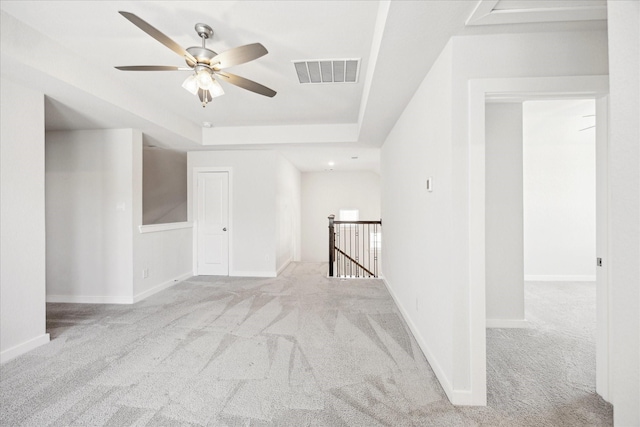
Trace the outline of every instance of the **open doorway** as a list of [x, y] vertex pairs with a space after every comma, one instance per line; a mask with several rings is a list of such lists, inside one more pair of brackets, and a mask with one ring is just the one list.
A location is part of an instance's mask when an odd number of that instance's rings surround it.
[[[469, 84], [469, 113], [468, 118], [469, 154], [468, 158], [469, 176], [468, 218], [469, 294], [469, 328], [470, 372], [471, 384], [468, 401], [477, 405], [486, 404], [487, 388], [486, 307], [486, 211], [485, 194], [486, 190], [485, 169], [485, 109], [487, 101], [508, 101], [519, 102], [536, 99], [596, 98], [597, 120], [606, 118], [606, 108], [608, 89], [608, 76], [578, 76], [492, 79], [470, 79]], [[596, 376], [598, 393], [608, 400], [609, 366], [609, 327], [610, 323], [609, 292], [605, 262], [597, 274], [597, 357]], [[604, 125], [598, 125], [597, 130], [597, 209], [598, 257], [608, 258], [607, 238], [608, 218], [599, 211], [606, 210], [607, 191], [606, 120]]]
[[[486, 304], [487, 330], [487, 402], [496, 410], [521, 411], [534, 402], [562, 407], [567, 423], [591, 424], [610, 419], [612, 408], [596, 395], [596, 101], [592, 98], [501, 102], [487, 104], [485, 109], [486, 237]], [[589, 401], [593, 411], [588, 415], [572, 409], [572, 403]]]

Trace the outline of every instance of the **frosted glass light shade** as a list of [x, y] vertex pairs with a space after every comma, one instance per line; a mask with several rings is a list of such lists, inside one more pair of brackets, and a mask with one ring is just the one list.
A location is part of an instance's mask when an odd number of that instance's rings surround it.
[[224, 91], [222, 87], [218, 82], [218, 81], [214, 79], [213, 78], [211, 88], [210, 86], [209, 91], [214, 98], [219, 96], [224, 95]]
[[182, 87], [189, 91], [191, 93], [195, 95], [198, 93], [198, 88], [199, 90], [197, 79], [195, 75], [190, 75], [190, 76], [186, 78], [182, 85]]
[[213, 79], [211, 75], [211, 72], [207, 70], [202, 70], [197, 73], [196, 77], [198, 86], [202, 89], [207, 90], [209, 90], [213, 84]]
[[195, 74], [190, 75], [186, 78], [182, 85], [188, 91], [197, 96], [201, 89], [208, 92], [212, 98], [224, 95], [224, 91], [221, 85], [213, 78], [212, 73], [208, 70], [202, 70]]

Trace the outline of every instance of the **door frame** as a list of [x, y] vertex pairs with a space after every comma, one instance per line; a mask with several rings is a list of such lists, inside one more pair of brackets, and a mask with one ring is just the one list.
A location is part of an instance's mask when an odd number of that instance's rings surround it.
[[199, 275], [198, 268], [198, 231], [197, 210], [199, 201], [198, 198], [198, 177], [200, 173], [222, 173], [226, 172], [228, 175], [228, 265], [228, 275], [231, 275], [233, 263], [233, 232], [234, 232], [232, 211], [233, 203], [233, 167], [194, 167], [192, 171], [191, 186], [192, 202], [190, 207], [193, 214], [191, 219], [193, 223], [193, 242], [192, 246], [193, 256], [193, 273], [195, 276]]
[[609, 242], [610, 230], [609, 208], [610, 204], [609, 191], [609, 100], [608, 94], [595, 99], [596, 107], [596, 235], [596, 257], [604, 259], [602, 265], [596, 268], [596, 292], [597, 314], [596, 341], [596, 392], [609, 402], [613, 402], [612, 384], [611, 353], [612, 322], [610, 272], [609, 265], [611, 258]]
[[[514, 78], [470, 79], [468, 89], [468, 204], [468, 247], [469, 309], [470, 393], [469, 400], [471, 404], [486, 405], [487, 386], [486, 377], [486, 325], [485, 240], [485, 103], [487, 99], [506, 100], [564, 99], [571, 98], [592, 98], [596, 100], [609, 94], [609, 80], [607, 74], [598, 76], [582, 76]], [[597, 300], [597, 354], [606, 354], [605, 359], [610, 360], [610, 301]], [[610, 400], [609, 385], [610, 371], [608, 362], [597, 364], [596, 375], [597, 392], [606, 400]], [[610, 284], [597, 281], [597, 296], [610, 294]], [[606, 260], [611, 259], [607, 253]]]

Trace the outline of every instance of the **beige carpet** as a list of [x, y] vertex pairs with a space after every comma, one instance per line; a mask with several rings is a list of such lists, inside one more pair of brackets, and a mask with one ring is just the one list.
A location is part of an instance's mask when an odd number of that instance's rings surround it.
[[[1, 426], [161, 426], [202, 425], [225, 426], [333, 426], [612, 425], [611, 407], [594, 394], [593, 326], [585, 326], [583, 315], [576, 313], [593, 305], [593, 290], [579, 284], [558, 294], [579, 302], [576, 309], [557, 301], [557, 290], [528, 286], [529, 295], [543, 311], [531, 313], [532, 328], [524, 330], [488, 330], [488, 362], [489, 408], [452, 407], [381, 281], [327, 279], [323, 264], [291, 264], [278, 279], [194, 277], [132, 306], [110, 305], [48, 304], [47, 327], [53, 342], [0, 367]], [[565, 325], [558, 330], [553, 324], [558, 320]]]

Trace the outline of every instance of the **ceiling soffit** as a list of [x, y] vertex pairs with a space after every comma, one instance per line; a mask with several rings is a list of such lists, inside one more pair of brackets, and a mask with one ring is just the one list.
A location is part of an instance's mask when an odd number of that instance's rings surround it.
[[547, 1], [533, 0], [480, 0], [473, 12], [467, 20], [466, 25], [470, 26], [481, 25], [512, 24], [552, 22], [588, 21], [597, 20], [606, 20], [607, 16], [606, 0], [551, 0]]
[[[193, 149], [283, 144], [355, 144], [377, 147], [381, 145], [447, 41], [468, 25], [506, 22], [503, 17], [518, 18], [522, 22], [562, 15], [564, 19], [600, 19], [607, 14], [602, 0], [581, 0], [546, 2], [523, 0], [482, 0], [477, 4], [470, 2], [406, 2], [402, 1], [344, 2], [348, 17], [328, 28], [324, 18], [336, 15], [335, 3], [323, 1], [286, 2], [217, 2], [214, 15], [206, 2], [98, 2], [89, 7], [82, 2], [2, 2], [2, 62], [3, 74], [10, 67], [19, 76], [26, 69], [33, 70], [32, 80], [45, 82], [55, 79], [83, 95], [74, 102], [72, 90], [41, 88], [43, 92], [59, 102], [85, 114], [85, 122], [97, 122], [90, 117], [119, 117], [123, 114], [105, 114], [105, 108], [126, 109], [130, 114], [144, 118], [149, 128], [169, 129], [182, 142], [193, 143]], [[193, 23], [208, 16], [219, 38], [214, 37], [217, 52], [254, 41], [263, 42], [271, 53], [237, 70], [239, 74], [262, 82], [279, 91], [275, 98], [265, 98], [231, 87], [227, 96], [218, 98], [205, 109], [179, 86], [184, 76], [153, 73], [143, 76], [113, 70], [114, 64], [171, 64], [179, 58], [118, 15], [117, 8], [128, 8], [147, 19], [183, 46], [194, 44]], [[363, 58], [357, 84], [300, 84], [291, 60], [306, 58]], [[362, 42], [350, 46], [351, 51], [333, 52], [341, 39], [354, 36], [360, 28]], [[259, 6], [280, 20], [274, 23], [246, 10]], [[83, 30], [98, 12], [105, 21], [92, 32]], [[68, 120], [74, 111], [53, 104], [59, 111], [58, 117]], [[307, 20], [309, 9], [321, 17], [320, 21]], [[272, 26], [292, 21], [285, 30]], [[89, 95], [95, 96], [100, 102], [86, 102]], [[92, 52], [99, 52], [98, 60], [88, 57]], [[212, 128], [202, 128], [203, 121], [212, 123]], [[490, 31], [490, 27], [476, 27], [475, 30]], [[307, 26], [319, 24], [322, 31]], [[317, 105], [327, 114], [317, 114]], [[79, 20], [79, 29], [70, 24]], [[115, 122], [114, 128], [127, 125]], [[47, 78], [38, 79], [37, 71]], [[319, 45], [318, 32], [324, 42]], [[347, 24], [349, 31], [340, 29]]]

